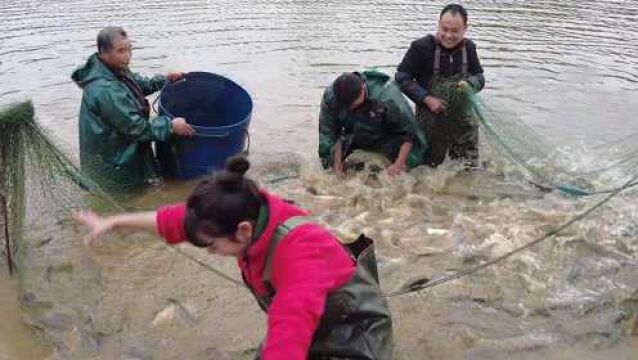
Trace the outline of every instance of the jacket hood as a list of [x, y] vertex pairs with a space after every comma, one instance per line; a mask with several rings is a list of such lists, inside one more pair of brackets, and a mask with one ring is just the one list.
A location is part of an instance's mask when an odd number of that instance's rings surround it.
[[97, 53], [95, 53], [89, 57], [85, 64], [79, 67], [72, 73], [71, 78], [80, 88], [85, 88], [90, 83], [98, 79], [113, 80], [117, 79], [116, 75], [100, 60]]

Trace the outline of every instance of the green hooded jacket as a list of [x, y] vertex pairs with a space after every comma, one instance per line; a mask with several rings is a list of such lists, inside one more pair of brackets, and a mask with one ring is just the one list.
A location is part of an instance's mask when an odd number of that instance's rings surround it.
[[344, 149], [343, 153], [344, 157], [348, 156], [353, 150], [358, 149], [383, 153], [393, 162], [402, 144], [406, 142], [412, 142], [413, 146], [406, 163], [407, 167], [414, 167], [422, 164], [423, 158], [427, 145], [424, 134], [416, 122], [414, 114], [407, 101], [394, 81], [387, 74], [374, 70], [367, 70], [359, 73], [367, 86], [367, 95], [366, 102], [361, 108], [354, 111], [339, 108], [331, 85], [324, 90], [319, 119], [319, 156], [324, 167], [328, 168], [333, 165], [333, 147], [337, 140], [341, 138]]
[[[127, 192], [141, 189], [152, 177], [157, 177], [156, 166], [150, 142], [167, 140], [171, 134], [171, 119], [166, 116], [158, 116], [149, 122], [149, 103], [143, 98], [161, 89], [166, 81], [164, 76], [158, 75], [150, 79], [128, 70], [124, 73], [116, 74], [101, 61], [96, 53], [91, 56], [85, 64], [74, 71], [71, 78], [83, 90], [83, 94], [79, 117], [79, 132], [80, 162], [82, 170], [105, 189], [110, 191]], [[128, 79], [139, 90], [137, 94], [124, 81]]]

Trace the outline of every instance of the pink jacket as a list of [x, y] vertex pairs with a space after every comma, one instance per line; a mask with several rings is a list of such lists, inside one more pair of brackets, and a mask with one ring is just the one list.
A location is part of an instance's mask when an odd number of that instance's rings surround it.
[[[354, 274], [356, 265], [348, 253], [334, 236], [319, 225], [311, 223], [302, 225], [292, 230], [279, 244], [273, 256], [271, 264], [271, 281], [276, 293], [268, 312], [268, 329], [262, 353], [263, 360], [296, 359], [306, 359], [313, 335], [323, 313], [328, 293], [339, 288], [349, 281]], [[261, 237], [250, 246], [245, 257], [238, 259], [238, 264], [248, 284], [259, 295], [267, 295], [267, 290], [264, 286], [262, 280], [268, 246], [276, 228], [290, 217], [308, 215], [305, 211], [273, 195], [262, 192], [268, 203], [269, 211], [268, 224]], [[158, 210], [156, 219], [159, 233], [171, 244], [187, 241], [184, 229], [185, 203], [163, 207]]]

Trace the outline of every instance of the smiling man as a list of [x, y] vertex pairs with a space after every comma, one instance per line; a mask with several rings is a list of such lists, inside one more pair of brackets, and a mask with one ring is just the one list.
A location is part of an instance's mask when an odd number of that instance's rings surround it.
[[182, 78], [182, 73], [172, 72], [165, 76], [159, 75], [149, 78], [130, 71], [129, 66], [132, 55], [131, 42], [126, 32], [121, 27], [108, 27], [101, 30], [97, 37], [97, 52], [90, 56], [86, 63], [73, 72], [72, 79], [83, 90], [83, 94], [79, 117], [79, 129], [80, 159], [82, 170], [103, 187], [111, 191], [128, 192], [136, 190], [159, 180], [151, 142], [167, 140], [173, 134], [180, 136], [191, 136], [194, 132], [183, 117], [171, 119], [162, 115], [150, 120], [150, 107], [146, 97], [162, 88], [166, 81], [175, 81]]
[[402, 92], [415, 103], [417, 122], [423, 127], [429, 147], [425, 157], [425, 164], [435, 167], [445, 160], [446, 156], [470, 166], [478, 166], [478, 128], [462, 97], [454, 96], [457, 88], [469, 88], [477, 92], [484, 88], [485, 81], [474, 41], [465, 38], [468, 17], [466, 9], [456, 4], [449, 4], [441, 11], [437, 35], [428, 35], [413, 42], [397, 69], [395, 78]]

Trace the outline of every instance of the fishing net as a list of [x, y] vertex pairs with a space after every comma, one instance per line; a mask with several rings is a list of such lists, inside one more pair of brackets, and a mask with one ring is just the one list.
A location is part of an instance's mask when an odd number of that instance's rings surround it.
[[[541, 136], [512, 113], [481, 98], [471, 90], [453, 86], [442, 86], [435, 91], [448, 103], [447, 107], [460, 114], [468, 112], [475, 114], [474, 118], [480, 126], [483, 135], [482, 144], [495, 154], [496, 161], [505, 161], [509, 166], [507, 175], [516, 175], [543, 190], [551, 191], [556, 189], [568, 194], [578, 196], [612, 192], [632, 177], [638, 165], [638, 133], [630, 135], [613, 143], [608, 143], [590, 147], [574, 146], [556, 146]], [[590, 157], [596, 160], [583, 163], [582, 157]]]
[[[204, 296], [211, 296], [221, 287], [227, 287], [229, 282], [236, 287], [242, 284], [218, 269], [219, 259], [200, 260], [195, 248], [172, 246], [143, 235], [116, 236], [97, 250], [82, 246], [78, 230], [70, 216], [77, 209], [92, 209], [101, 214], [128, 211], [150, 210], [159, 204], [175, 201], [175, 194], [147, 189], [153, 196], [107, 193], [76, 166], [62, 146], [37, 122], [32, 103], [26, 102], [8, 107], [0, 113], [0, 130], [2, 185], [0, 189], [5, 211], [0, 214], [0, 223], [6, 218], [8, 236], [0, 235], [3, 256], [12, 267], [19, 282], [20, 299], [26, 311], [23, 322], [55, 348], [54, 359], [79, 359], [98, 358], [106, 352], [115, 358], [148, 358], [146, 351], [179, 349], [178, 344], [192, 340], [192, 333], [183, 331], [175, 335], [181, 323], [174, 324], [164, 318], [175, 316], [182, 320], [183, 307], [170, 303], [171, 299], [186, 294], [191, 298], [205, 286]], [[199, 265], [226, 279], [220, 286], [209, 284], [209, 272], [200, 271]], [[127, 286], [135, 286], [132, 296], [113, 278], [130, 280]], [[171, 271], [188, 275], [189, 280], [169, 281]], [[137, 307], [131, 320], [119, 318], [129, 306]], [[204, 321], [195, 333], [205, 334], [204, 328], [208, 322]], [[141, 356], [137, 350], [140, 344], [144, 344], [145, 353]], [[146, 320], [149, 316], [159, 318], [150, 325]], [[167, 338], [173, 339], [170, 346], [162, 347]], [[164, 311], [157, 312], [165, 307], [167, 298], [170, 304]], [[153, 294], [148, 298], [138, 301], [145, 294]], [[232, 269], [234, 264], [230, 261], [226, 264]], [[180, 357], [166, 354], [166, 358]], [[215, 260], [215, 267], [208, 263]], [[186, 258], [192, 261], [177, 261]], [[196, 344], [207, 344], [200, 340]]]
[[104, 211], [116, 207], [117, 202], [103, 191], [78, 169], [46, 132], [35, 120], [33, 104], [29, 101], [8, 107], [0, 113], [0, 191], [2, 203], [0, 210], [0, 221], [3, 225], [2, 239], [3, 256], [12, 270], [18, 268], [24, 248], [25, 227], [29, 225], [26, 219], [30, 216], [40, 222], [59, 223], [68, 217], [69, 211], [82, 205], [88, 205]]

